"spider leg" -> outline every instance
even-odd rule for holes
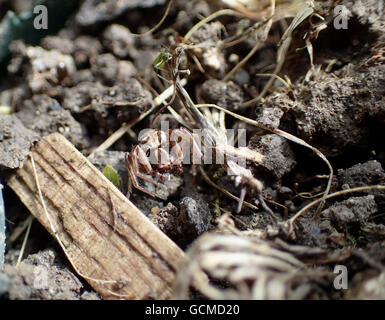
[[[274,213],[268,206],[264,200],[262,192],[259,192],[259,189],[257,192],[257,196],[258,200],[261,205],[261,206],[269,215],[272,219],[274,223],[278,223],[276,222],[279,221],[279,219]]]
[[[144,168],[146,174],[150,174],[154,171],[144,151],[138,146],[136,146],[133,151],[133,156],[130,156],[131,161],[136,177],[138,177],[158,187],[163,187],[163,185],[148,177],[143,174],[142,173],[140,169],[140,165]],[[138,161],[141,161],[139,165]]]
[[[162,187],[164,186],[151,179],[144,176],[140,173],[138,164],[137,163],[136,158],[133,159],[129,153],[126,154],[125,164],[129,174],[130,180],[131,180],[134,187],[139,190],[155,198],[159,198],[163,200],[168,200],[163,197],[159,195],[144,188],[139,184],[138,177],[145,180],[150,182],[158,186]]]
[[[280,220],[275,214],[269,207],[264,200],[263,194],[262,191],[262,184],[258,179],[252,178],[248,178],[247,180],[247,184],[257,191],[256,192],[257,198],[262,208],[263,209],[269,214],[274,223],[276,223]]]
[[[246,187],[245,187],[241,189],[241,192],[237,208],[237,211],[235,212],[239,213],[241,212],[244,200],[246,193],[246,189],[247,191]]]

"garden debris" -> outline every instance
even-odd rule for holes
[[[307,269],[305,265],[292,254],[286,251],[277,249],[267,241],[255,238],[250,238],[231,235],[212,234],[208,233],[199,238],[187,251],[188,263],[179,271],[176,287],[176,298],[185,299],[189,297],[189,286],[196,282],[195,289],[206,297],[212,299],[292,299],[319,298],[326,297],[325,287],[330,283],[330,272],[320,269]],[[216,281],[211,283],[202,280],[205,274]],[[216,287],[215,282],[219,284]]]
[[[187,260],[178,273],[175,289],[175,298],[191,298],[190,284],[194,283],[194,289],[207,298],[216,299],[323,299],[327,297],[335,277],[333,270],[335,264],[347,263],[352,256],[352,250],[348,248],[341,250],[333,250],[322,248],[291,244],[275,237],[271,238],[267,229],[258,229],[243,231],[238,230],[230,216],[225,214],[218,220],[218,228],[215,233],[205,233],[194,242],[187,251]],[[208,282],[204,279],[208,276],[212,281]]]
[[[384,2],[377,0],[229,0],[217,1],[143,0],[86,0],[58,34],[46,37],[40,42],[15,41],[13,28],[1,29],[5,24],[24,29],[33,17],[26,1],[2,0],[0,33],[8,43],[5,52],[0,42],[0,57],[10,51],[12,59],[0,84],[0,179],[5,184],[9,175],[16,194],[6,186],[3,193],[7,216],[5,264],[8,274],[0,273],[0,291],[6,299],[78,299],[99,298],[93,288],[104,298],[149,298],[338,299],[383,298],[385,247],[385,162],[384,131],[385,61]],[[160,182],[158,186],[139,179],[139,185],[167,200],[155,199],[130,187],[124,162],[125,154],[136,145],[143,129],[162,129],[161,121],[168,121],[170,129],[206,129],[204,136],[218,136],[223,145],[217,145],[215,156],[225,149],[233,156],[247,156],[246,166],[238,167],[226,159],[227,169],[211,163],[197,166],[183,165],[183,175],[145,176]],[[348,290],[337,290],[333,285],[335,265],[347,266]],[[101,174],[106,165],[114,168],[121,182],[118,189]],[[49,33],[56,16],[63,4],[49,10]],[[41,274],[49,274],[48,289],[38,289]],[[20,12],[28,10],[29,16],[6,14],[4,8]],[[245,129],[246,147],[240,147],[242,135],[237,129]],[[69,261],[61,262],[60,245]],[[34,214],[43,223],[30,225]],[[30,154],[30,148],[39,137],[43,138]],[[338,29],[338,22],[347,22],[347,29]],[[39,0],[39,3],[54,4],[59,0]],[[339,16],[334,9],[338,4],[344,9]],[[23,252],[38,254],[23,260]],[[234,137],[225,134],[227,129],[236,131]],[[247,179],[257,185],[244,188]],[[188,253],[187,262],[184,254],[175,244]],[[83,157],[68,141],[90,159]],[[176,279],[177,291],[171,294]],[[26,229],[32,232],[22,239]]]
[[[88,281],[93,288],[104,298],[170,298],[170,291],[176,270],[184,258],[183,252],[157,228],[98,170],[94,167],[60,134],[52,134],[39,141],[32,153],[30,160],[9,179],[8,184],[15,192],[31,212],[59,243],[77,273]],[[95,265],[95,259],[100,262]]]
[[[117,172],[114,168],[109,165],[106,165],[102,171],[105,176],[120,190],[121,182]]]

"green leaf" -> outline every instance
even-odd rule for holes
[[[162,49],[154,60],[153,63],[154,68],[159,69],[161,69],[167,61],[168,62],[172,57],[172,56],[167,50],[163,49]]]
[[[105,176],[118,188],[120,188],[121,183],[117,172],[114,168],[108,165],[107,164],[103,170],[104,177]]]

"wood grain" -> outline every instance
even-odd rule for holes
[[[184,259],[184,252],[163,233],[145,216],[98,170],[69,142],[60,134],[55,133],[44,138],[37,143],[32,153],[40,186],[45,203],[54,228],[52,228],[39,196],[31,159],[8,180],[8,184],[16,193],[30,211],[51,234],[61,240],[71,261],[90,284],[104,298],[124,297],[129,299],[170,298],[176,271]],[[96,281],[87,278],[99,279],[105,281]]]

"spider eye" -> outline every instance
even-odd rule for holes
[[[150,157],[150,149],[147,149],[146,154],[147,157]]]

